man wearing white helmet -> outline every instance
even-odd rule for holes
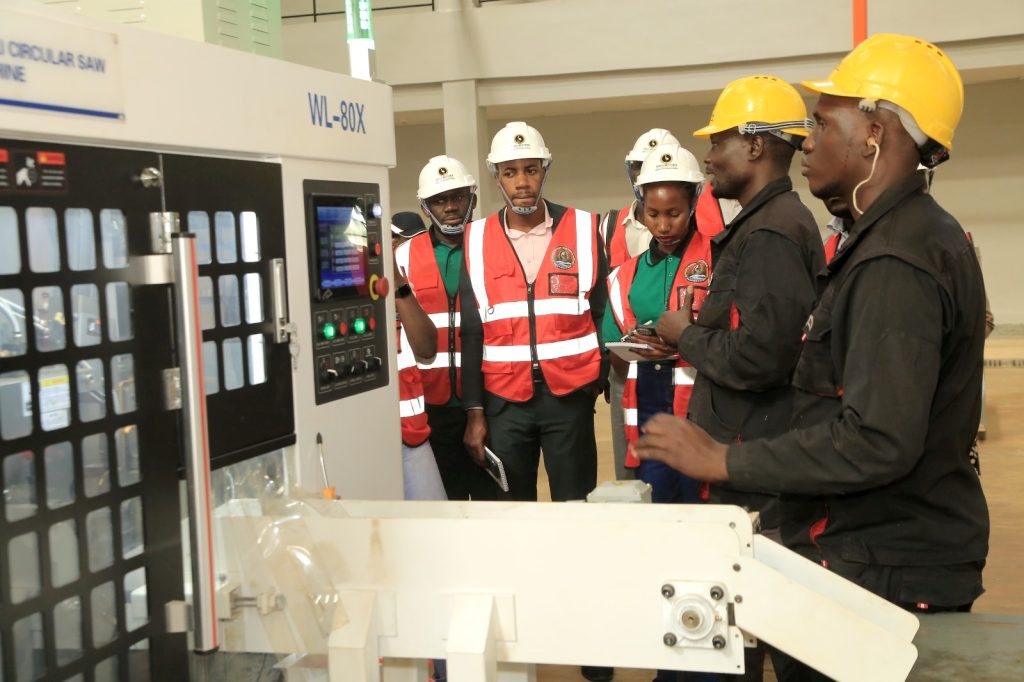
[[[497,486],[467,453],[463,440],[466,427],[466,418],[461,399],[461,351],[459,287],[463,256],[463,235],[476,204],[476,183],[463,164],[452,157],[441,155],[430,159],[420,172],[417,194],[423,214],[429,221],[429,229],[401,245],[395,252],[396,265],[409,282],[412,291],[437,328],[437,353],[431,361],[419,360],[418,365],[422,377],[432,449],[449,499],[494,499],[498,491]]]
[[[487,162],[506,204],[498,213],[472,223],[467,230],[462,306],[463,396],[468,413],[466,444],[477,461],[482,462],[486,444],[504,461],[511,500],[537,500],[536,481],[540,455],[542,449],[553,501],[581,499],[596,485],[596,446],[593,417],[595,399],[602,389],[606,372],[598,333],[607,297],[605,271],[595,215],[542,200],[542,188],[552,157],[539,132],[522,121],[508,124],[494,136]]]

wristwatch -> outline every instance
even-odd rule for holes
[[[404,298],[412,294],[411,286],[407,282],[398,287],[395,291],[395,295],[396,299]]]

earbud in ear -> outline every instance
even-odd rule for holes
[[[875,137],[869,137],[867,140],[867,145],[870,146],[878,147],[878,145],[877,141]]]

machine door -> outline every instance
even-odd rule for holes
[[[220,467],[295,443],[290,357],[288,343],[274,343],[273,296],[285,297],[284,290],[275,290],[271,267],[273,260],[285,257],[281,169],[280,164],[177,155],[162,155],[167,210],[180,214],[182,230],[196,234],[205,385],[212,467]]]
[[[150,253],[149,214],[162,210],[159,189],[146,189],[138,180],[143,169],[160,167],[157,154],[0,139],[0,457],[4,515],[0,527],[0,677],[4,680],[179,680],[188,668],[185,634],[167,634],[163,605],[184,598],[178,468],[180,442],[177,412],[165,408],[163,370],[175,366],[170,285],[146,283],[145,255]]]

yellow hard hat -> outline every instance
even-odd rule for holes
[[[780,133],[788,135],[806,136],[812,123],[808,120],[805,103],[795,88],[787,82],[772,76],[758,75],[735,80],[726,86],[718,97],[708,125],[694,132],[694,137],[703,138],[734,128],[749,134],[765,132]]]
[[[963,108],[963,84],[957,69],[945,53],[933,44],[914,37],[895,34],[876,34],[859,44],[835,67],[827,81],[802,81],[803,86],[818,93],[869,100],[873,104],[880,100],[888,101],[906,110],[923,133],[949,151],[952,147],[952,139]]]

